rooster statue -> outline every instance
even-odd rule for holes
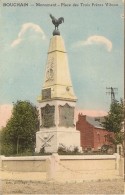
[[[51,13],[50,16],[52,20],[52,22],[55,26],[55,30],[58,30],[58,26],[63,22],[64,22],[64,18],[62,17],[61,17],[58,19],[57,20],[54,16],[53,17]]]

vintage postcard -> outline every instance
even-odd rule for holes
[[[1,149],[0,153],[1,183],[1,194],[123,194],[124,173],[123,142],[123,115],[122,111],[124,99],[124,0],[13,0],[0,0],[0,22],[1,26],[0,33],[1,42],[0,47],[0,79],[1,83],[0,92],[0,135]],[[105,116],[112,117],[115,111],[115,118],[111,118],[110,122]]]

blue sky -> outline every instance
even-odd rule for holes
[[[101,110],[108,111],[110,104],[110,96],[106,94],[106,87],[114,87],[118,88],[118,93],[115,98],[119,100],[123,95],[123,40],[124,36],[123,23],[123,0],[110,0],[106,1],[98,0],[88,0],[77,1],[77,3],[90,3],[90,6],[80,7],[82,6],[74,7],[72,5],[69,7],[36,7],[35,2],[46,3],[66,2],[73,4],[73,0],[62,1],[52,0],[41,1],[37,0],[38,1],[29,1],[30,3],[34,3],[34,6],[22,7],[3,7],[1,3],[1,25],[2,23],[1,34],[2,41],[0,47],[1,51],[0,60],[1,60],[0,69],[0,80],[1,84],[0,93],[0,104],[10,104],[19,100],[29,100],[36,104],[36,98],[40,95],[43,83],[48,49],[49,43],[54,27],[49,16],[49,12],[56,17],[64,17],[64,24],[60,25],[59,27],[61,34],[64,39],[66,48],[68,54],[69,66],[73,85],[75,93],[78,99],[77,103],[77,107],[84,110]],[[118,6],[105,6],[105,2],[118,4]],[[92,6],[92,2],[104,5],[102,6]],[[18,0],[13,2],[23,3],[28,1]],[[7,1],[4,0],[0,3],[7,2]]]

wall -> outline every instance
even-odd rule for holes
[[[50,156],[45,156],[25,157],[7,157],[1,156],[1,169],[4,171],[31,172],[45,172],[48,170],[48,166],[50,170],[51,165],[57,163],[59,172],[60,171],[65,171],[69,169],[73,170],[77,170],[82,171],[87,170],[91,171],[92,170],[113,170],[117,169],[117,159],[115,155],[75,155],[77,156],[71,155],[58,156],[58,154],[57,153],[57,158],[54,157],[54,155]]]
[[[114,134],[111,132],[109,132],[103,129],[99,128],[94,128],[93,133],[94,131],[94,148],[97,150],[101,148],[101,146],[106,145],[112,145],[112,144],[109,140],[111,136],[112,138]]]
[[[117,179],[122,179],[123,177],[124,162],[120,155],[116,154],[112,155],[76,155],[72,156],[68,155],[64,156],[60,156],[56,153],[49,156],[26,157],[8,157],[0,156],[0,163],[1,177],[4,181],[4,179],[21,180],[49,181],[64,182],[77,182],[90,181],[97,180],[95,181],[101,180],[110,179],[108,180]]]
[[[81,146],[83,149],[90,148],[94,148],[94,141],[93,130],[93,126],[86,121],[86,117],[84,114],[83,116],[79,116],[78,121],[76,123],[76,129],[80,131],[80,136]]]
[[[38,172],[36,171],[46,172],[47,169],[46,164],[46,158],[48,157],[40,157],[42,156],[36,157],[6,157],[2,156],[1,159],[1,169],[5,171],[9,171],[22,172]]]

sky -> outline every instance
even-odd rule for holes
[[[5,123],[5,121],[11,116],[12,103],[18,100],[28,100],[37,105],[37,98],[41,92],[44,79],[45,69],[50,38],[51,38],[54,27],[49,16],[50,13],[57,18],[64,17],[64,23],[59,26],[60,33],[64,40],[68,58],[70,72],[74,90],[78,100],[76,106],[77,111],[82,111],[88,115],[103,115],[109,111],[111,100],[111,96],[105,93],[107,92],[106,87],[119,88],[115,98],[118,100],[123,97],[123,89],[124,73],[123,75],[124,55],[123,47],[124,41],[124,19],[123,15],[124,9],[124,0],[83,0],[79,1],[69,0],[50,0],[32,0],[28,1],[24,0],[11,1],[1,0],[0,13],[1,32],[0,57],[0,81],[1,85],[0,90],[0,121],[0,125]],[[11,6],[13,2],[18,3],[28,3],[27,7]],[[58,6],[36,6],[36,3],[44,4],[57,3]],[[70,4],[70,6],[62,5],[61,7],[61,3]],[[76,2],[79,6],[72,6]],[[3,6],[6,2],[9,6]],[[84,6],[80,6],[83,2]],[[108,3],[107,7],[105,3]]]

